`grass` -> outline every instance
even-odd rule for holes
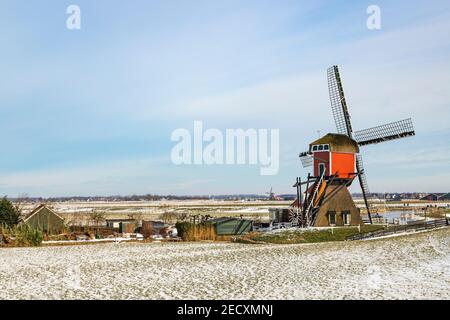
[[[342,227],[331,229],[299,230],[290,230],[273,233],[252,232],[235,239],[236,242],[245,243],[262,243],[285,244],[313,243],[335,241],[344,241],[349,236],[360,233],[359,232],[357,227]],[[361,227],[361,233],[370,232],[383,229],[383,226],[377,225],[365,225]]]

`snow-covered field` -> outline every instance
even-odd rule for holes
[[[248,219],[264,221],[268,221],[269,217],[269,208],[274,207],[288,207],[293,201],[233,201],[229,200],[225,201],[213,200],[161,200],[159,201],[73,201],[57,202],[51,203],[53,209],[61,215],[69,225],[88,225],[92,223],[89,214],[95,211],[104,213],[106,218],[111,219],[126,219],[132,216],[138,216],[145,220],[161,220],[161,215],[166,212],[179,213],[187,214],[191,216],[196,215],[208,215],[212,217],[219,217],[242,216]],[[404,207],[404,203],[388,204],[389,210],[402,209],[406,208],[410,211],[417,210],[428,205],[436,205],[449,206],[450,202],[444,203],[439,203],[415,202],[406,202],[409,207]],[[28,213],[36,207],[39,203],[29,203],[24,205],[24,214]],[[372,205],[382,210],[387,208],[384,203],[375,203]],[[364,204],[361,200],[355,200],[357,206],[363,208]]]
[[[209,215],[213,217],[230,216],[242,216],[246,218],[267,220],[269,217],[269,207],[287,207],[292,201],[228,201],[206,200],[166,200],[164,201],[104,201],[56,202],[51,204],[54,210],[60,214],[65,219],[66,223],[75,225],[88,224],[91,222],[89,215],[92,211],[103,212],[108,219],[125,219],[130,218],[130,215],[139,216],[143,219],[148,220],[160,220],[162,214],[166,212],[183,213],[190,215]],[[36,207],[39,203],[29,203],[24,206],[24,214],[28,213]]]
[[[313,244],[303,245],[248,245],[228,243],[129,243],[55,247],[0,249],[0,299],[352,299],[450,299],[450,228],[408,236],[368,241]]]

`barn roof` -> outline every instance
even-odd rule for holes
[[[425,196],[419,199],[422,200],[428,200],[428,198],[432,198],[436,199],[436,200],[440,198],[441,197],[437,194],[435,193],[432,193],[428,194]]]
[[[45,204],[41,204],[34,209],[28,214],[23,218],[23,222],[25,222],[31,218],[33,216],[39,212],[44,209],[46,209],[53,214],[62,220],[64,220],[60,215],[45,205]]]
[[[332,133],[328,133],[328,134],[311,143],[310,148],[314,145],[329,144],[330,146],[330,151],[338,152],[342,152],[359,153],[359,148],[358,143],[354,140],[345,135],[341,134]]]
[[[445,193],[447,194],[444,194],[438,197],[438,200],[450,200],[450,193]]]

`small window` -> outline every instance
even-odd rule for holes
[[[329,150],[329,145],[327,144],[328,145],[324,145],[324,150]]]
[[[342,212],[343,222],[344,220],[344,225],[350,225],[351,223],[351,215],[350,211],[344,211]]]
[[[322,151],[324,147],[323,145],[319,145],[318,148],[319,151]]]
[[[317,151],[318,146],[316,145],[314,146],[313,146],[312,150],[315,151]]]
[[[329,225],[333,226],[336,225],[336,212],[334,211],[329,211],[328,213]]]

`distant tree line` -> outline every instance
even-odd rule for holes
[[[77,201],[107,201],[111,202],[118,201],[116,202],[129,201],[148,201],[171,200],[266,200],[269,198],[265,195],[251,194],[219,195],[156,195],[148,194],[146,195],[111,196],[94,196],[50,197],[46,198],[42,197],[28,197],[25,202],[54,202]],[[290,200],[296,197],[295,195],[285,194],[287,195],[280,195],[280,197]],[[19,198],[8,198],[15,202]]]

